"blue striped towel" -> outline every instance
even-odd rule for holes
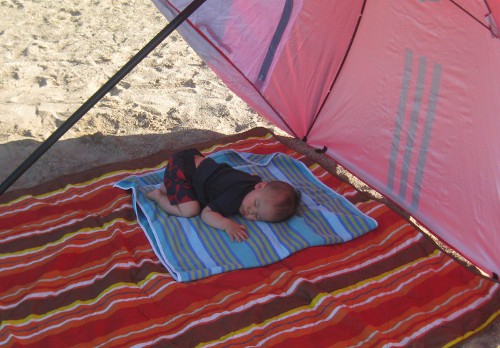
[[[284,222],[272,223],[245,220],[240,215],[232,217],[237,221],[246,225],[249,233],[249,239],[241,243],[231,242],[227,233],[205,225],[199,216],[190,219],[171,216],[161,210],[155,202],[147,198],[146,193],[160,185],[163,177],[164,169],[143,175],[130,176],[118,182],[115,186],[132,191],[133,206],[139,222],[159,259],[177,281],[191,281],[232,270],[262,266],[276,262],[306,247],[346,242],[360,236],[377,227],[377,222],[364,214],[342,196],[338,194],[318,180],[303,163],[281,153],[262,155],[224,150],[209,156],[219,163],[224,162],[231,166],[260,176],[264,181],[279,180],[288,182],[301,191],[301,202],[296,215]]]

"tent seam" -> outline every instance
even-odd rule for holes
[[[321,105],[313,119],[303,139],[307,139],[315,124],[329,97],[346,61],[350,51],[359,27],[363,15],[367,0],[364,0],[361,9],[356,26],[353,33],[349,44],[343,59],[326,95]]]

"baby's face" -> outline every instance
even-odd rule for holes
[[[240,206],[239,213],[246,219],[250,220],[269,221],[273,221],[275,216],[274,211],[274,207],[272,203],[272,199],[268,193],[268,192],[263,189],[265,187],[266,183],[263,182],[256,185],[256,188],[245,196]]]

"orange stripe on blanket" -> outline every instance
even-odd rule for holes
[[[314,335],[314,342],[319,345],[321,338],[316,335],[321,331],[333,325],[345,325],[346,320],[351,330],[345,330],[345,332],[352,332],[352,322],[348,318],[354,315],[352,310],[364,303],[372,304],[372,299],[376,300],[379,291],[384,285],[376,278],[338,291],[332,294],[320,293],[309,305],[292,310],[271,320],[266,321],[259,325],[253,325],[243,330],[232,333],[221,340],[220,345],[224,346],[231,345],[239,346],[256,345],[272,345],[280,343],[285,337],[287,341],[293,341],[293,336],[289,333]],[[335,335],[335,341],[330,341],[330,345],[335,342],[340,346],[346,344],[347,339],[351,344],[354,338],[359,343],[360,336],[343,338],[339,335],[340,329],[336,329],[335,332],[328,331],[330,335]],[[368,291],[369,298],[357,300],[352,303],[343,299],[344,295],[354,298],[359,292]],[[364,326],[361,319],[358,323],[360,329]],[[318,307],[322,309],[320,313],[315,312]],[[213,342],[209,346],[219,346]],[[367,318],[363,314],[360,318]]]
[[[33,301],[37,299],[43,299],[48,296],[76,291],[80,288],[89,287],[100,281],[115,269],[126,269],[134,267],[139,268],[142,263],[147,262],[159,264],[147,241],[144,237],[141,228],[136,227],[128,233],[124,231],[121,235],[126,237],[133,247],[130,251],[117,251],[113,241],[87,252],[88,258],[79,258],[79,262],[72,262],[69,267],[52,267],[50,263],[46,263],[34,270],[25,270],[21,267],[20,271],[13,272],[11,276],[6,278],[9,282],[9,291],[6,296],[2,296],[0,300],[3,310],[16,307],[20,301]],[[63,253],[59,252],[53,257],[57,260]],[[53,300],[50,305],[58,305]]]
[[[261,285],[259,289],[264,294],[276,293],[277,287],[281,285],[285,287],[279,297],[283,297],[285,293],[292,294],[293,294],[293,291],[290,293],[290,289],[294,289],[298,285],[297,281],[301,282],[304,280],[301,281],[292,277],[292,272],[287,271],[283,272],[279,272],[271,275],[265,278],[272,279],[277,279],[274,284],[274,288],[268,290],[268,286],[265,284]],[[242,293],[249,293],[243,299],[241,305],[247,308],[251,306],[251,304],[255,299],[251,296],[252,292],[248,288],[242,287]],[[232,311],[232,303],[228,303],[227,301],[224,301],[224,312]],[[207,315],[211,315],[213,313],[206,313]],[[205,290],[201,289],[199,290],[203,292]],[[270,299],[266,300],[270,302]],[[203,318],[197,318],[201,320]],[[164,326],[163,329],[167,329]],[[173,336],[167,336],[171,338]]]
[[[0,287],[0,344],[30,346],[104,346],[158,345],[194,346],[204,341],[209,346],[227,345],[248,346],[260,344],[264,346],[368,346],[394,342],[403,345],[431,343],[435,346],[442,346],[451,341],[457,343],[469,332],[480,331],[496,311],[492,306],[500,297],[499,286],[471,273],[442,253],[427,239],[390,209],[375,200],[360,201],[358,193],[350,186],[333,177],[309,159],[283,145],[270,135],[264,135],[206,148],[205,155],[225,148],[262,153],[282,152],[304,162],[321,181],[355,202],[357,208],[379,221],[379,226],[375,231],[342,245],[309,248],[269,266],[217,275],[192,283],[178,283],[164,271],[134,219],[128,193],[111,187],[114,182],[132,173],[145,173],[162,168],[166,161],[160,156],[146,162],[137,162],[142,168],[104,174],[95,179],[35,197],[26,196],[0,207],[0,260],[8,262]],[[2,221],[10,221],[6,229]],[[19,231],[27,234],[19,239]]]
[[[98,190],[87,192],[74,192],[71,197],[54,203],[48,202],[40,202],[29,209],[18,210],[15,214],[0,217],[0,239],[4,242],[7,235],[12,237],[12,230],[16,230],[15,236],[19,236],[26,232],[35,233],[41,233],[45,230],[50,232],[51,227],[72,223],[76,219],[81,219],[95,214],[99,214],[103,216],[110,213],[121,204],[129,205],[127,194],[123,192],[119,192],[116,188],[106,185]]]
[[[97,335],[100,320],[114,320],[118,322],[128,320],[128,316],[124,316],[124,311],[134,310],[139,315],[141,306],[152,306],[148,296],[143,292],[150,287],[157,287],[157,291],[161,291],[162,287],[169,286],[162,283],[157,282],[157,275],[153,274],[147,279],[137,284],[133,283],[117,283],[100,292],[97,297],[84,301],[76,301],[66,306],[42,315],[31,315],[21,320],[9,321],[4,321],[0,333],[3,337],[3,331],[8,331],[27,344],[36,344],[43,347],[45,339],[63,334],[74,337],[77,342],[82,326],[90,325],[95,327]],[[8,343],[8,341],[0,342],[1,343]]]

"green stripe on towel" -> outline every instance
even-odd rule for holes
[[[247,226],[249,233],[249,240],[241,243],[232,243],[226,233],[212,228],[202,222],[199,216],[188,219],[171,216],[164,212],[152,201],[146,197],[146,193],[161,185],[164,169],[138,176],[130,176],[115,184],[119,188],[132,190],[134,208],[139,222],[159,259],[177,281],[191,281],[227,271],[262,266],[276,262],[306,247],[346,242],[360,236],[377,227],[376,221],[362,213],[351,203],[318,180],[303,163],[281,153],[262,155],[227,150],[214,153],[210,157],[220,163],[224,162],[234,167],[260,176],[265,180],[282,180],[288,182],[301,191],[301,201],[297,214],[286,221],[278,223],[269,223],[257,221],[248,221],[239,216],[232,217]]]

